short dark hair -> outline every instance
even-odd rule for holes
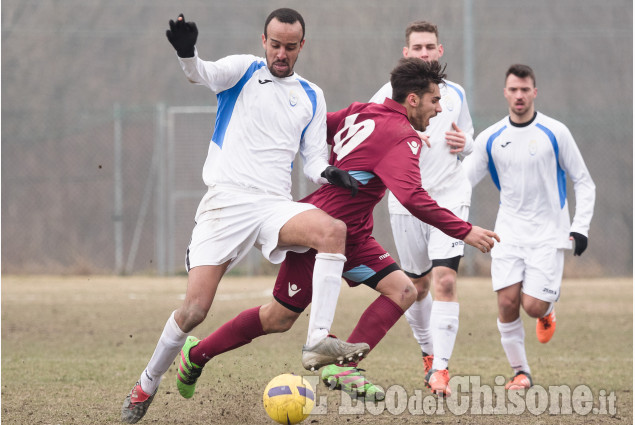
[[[305,31],[305,23],[303,18],[300,13],[293,9],[287,8],[279,8],[270,13],[265,22],[264,29],[265,40],[267,37],[267,27],[271,20],[275,18],[279,21],[283,23],[293,24],[299,21],[301,25],[302,29],[302,40],[304,39]]]
[[[519,64],[514,64],[509,67],[506,73],[505,78],[505,82],[510,74],[512,74],[520,78],[530,77],[533,82],[535,88],[536,86],[536,81],[534,73],[532,68],[527,65]]]
[[[409,42],[410,36],[413,32],[427,32],[434,33],[436,37],[438,43],[438,29],[436,25],[432,23],[425,21],[416,21],[409,24],[406,29],[405,36],[406,46],[409,46]]]
[[[419,96],[423,96],[424,92],[432,92],[431,84],[442,84],[443,80],[446,76],[445,71],[446,66],[441,64],[437,61],[425,61],[419,58],[402,58],[392,72],[390,81],[393,89],[392,99],[402,104],[410,93],[414,93]]]

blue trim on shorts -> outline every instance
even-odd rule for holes
[[[343,277],[349,280],[366,285],[373,289],[375,289],[378,283],[386,276],[394,271],[402,269],[395,263],[392,263],[377,272],[364,265],[358,266],[348,271],[343,273]]]
[[[343,277],[352,281],[360,283],[368,279],[374,275],[375,271],[365,265],[360,265],[348,271],[343,273]]]

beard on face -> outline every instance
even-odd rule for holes
[[[288,61],[274,61],[269,68],[269,70],[274,77],[282,78],[290,76],[293,72],[293,70],[291,66]],[[274,67],[278,64],[282,65],[286,65],[286,69],[284,71],[278,70]]]

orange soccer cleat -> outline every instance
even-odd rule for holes
[[[526,389],[530,388],[533,384],[530,374],[526,372],[520,371],[505,385],[505,390],[515,390]]]
[[[431,369],[426,376],[425,381],[426,386],[431,389],[432,393],[444,397],[449,397],[451,394],[449,383],[449,379],[450,379],[448,370],[446,369],[439,370]]]
[[[536,332],[537,338],[542,344],[549,342],[553,335],[555,331],[556,325],[556,319],[555,310],[552,310],[552,312],[544,317],[537,319]]]
[[[422,356],[423,354],[424,373],[427,377],[427,375],[432,368],[433,361],[434,359],[434,355],[429,355],[423,351]]]

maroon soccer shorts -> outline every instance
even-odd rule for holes
[[[285,260],[281,265],[273,291],[274,298],[285,307],[295,312],[301,312],[311,303],[313,270],[315,262],[316,250],[312,249],[304,253],[288,252]],[[345,254],[347,258],[344,268],[343,277],[351,287],[364,284],[374,289],[380,280],[392,272],[400,269],[392,257],[374,238],[370,237],[362,243],[347,245]]]

